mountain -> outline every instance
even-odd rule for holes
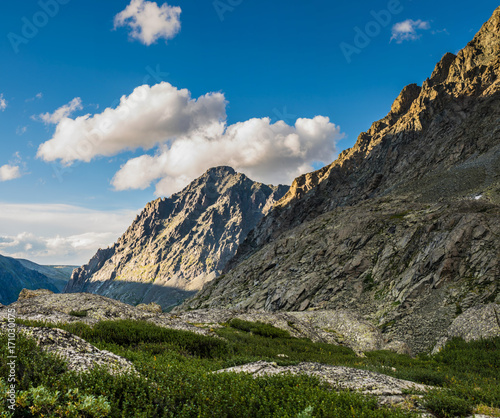
[[[0,255],[0,304],[9,304],[16,301],[21,290],[25,288],[33,290],[36,289],[48,289],[56,293],[60,291],[52,279],[32,269],[29,269],[23,266],[18,260]]]
[[[231,167],[218,167],[209,170],[179,193],[150,202],[125,233],[112,247],[97,252],[87,265],[75,270],[64,292],[89,292],[117,299],[131,304],[155,302],[166,308],[173,306],[200,289],[207,282],[216,277],[235,253],[238,246],[254,226],[287,191],[287,186],[270,186],[254,182],[242,174],[236,173]]]
[[[70,279],[72,274],[73,270],[80,266],[73,266],[53,265],[55,266],[47,265],[40,265],[28,260],[22,259],[17,259],[17,261],[23,265],[27,269],[36,271],[42,274],[52,280],[52,282],[60,292],[62,292]]]
[[[358,313],[382,329],[385,338],[406,341],[414,353],[432,347],[458,314],[470,307],[500,300],[500,79],[500,7],[470,43],[456,55],[445,54],[430,77],[420,86],[413,83],[402,90],[386,117],[374,123],[368,131],[361,134],[354,147],[343,152],[336,161],[320,170],[297,178],[286,195],[246,238],[221,276],[178,309],[221,308],[262,309],[266,310],[347,309]]]

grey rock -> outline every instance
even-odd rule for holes
[[[146,310],[144,311],[155,313],[162,313],[162,309],[161,306],[153,302],[149,303],[151,304],[140,304],[136,306],[139,309]]]
[[[455,337],[458,337],[468,341],[484,339],[495,337],[500,337],[500,305],[494,303],[486,305],[480,305],[472,307],[455,319],[447,330],[445,335],[437,343],[432,352],[434,354],[438,352],[443,348],[447,341]]]
[[[207,286],[194,297],[176,310],[225,308],[232,309],[278,311],[297,311],[306,309],[348,311],[371,326],[365,329],[377,329],[383,334],[371,343],[379,347],[392,341],[403,341],[414,354],[431,349],[445,333],[457,315],[457,306],[473,306],[498,297],[500,269],[496,240],[500,233],[500,209],[485,202],[467,200],[450,204],[429,205],[385,198],[348,208],[340,208],[299,226],[275,240],[240,264],[230,272]],[[475,238],[476,232],[482,228],[486,230],[480,239]],[[478,279],[473,278],[479,274],[482,281],[481,287],[477,286]],[[387,233],[391,226],[395,226],[394,233]]]
[[[401,404],[407,399],[412,397],[407,392],[426,392],[431,387],[424,385],[399,379],[378,373],[364,370],[340,366],[336,366],[314,363],[303,363],[293,366],[278,366],[274,363],[261,361],[257,362],[229,368],[217,371],[217,373],[248,373],[255,377],[289,374],[303,374],[317,377],[329,384],[334,388],[340,390],[344,390],[357,391],[363,394],[377,396],[381,404],[386,404],[396,405]]]
[[[84,372],[90,370],[98,366],[104,367],[114,374],[131,373],[137,373],[131,362],[106,350],[100,350],[82,339],[66,331],[55,328],[50,328],[28,327],[21,325],[16,325],[17,331],[22,333],[29,337],[34,339],[43,350],[60,356],[67,362],[67,366],[69,371]],[[3,323],[1,326],[2,331],[7,331],[7,324]]]

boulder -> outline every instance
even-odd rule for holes
[[[468,342],[473,340],[477,340],[495,337],[500,337],[500,305],[492,303],[485,305],[480,305],[472,307],[457,317],[452,323],[448,329],[445,336],[440,339],[431,352],[434,354],[440,351],[450,339],[457,337],[461,338]]]
[[[20,295],[19,293],[18,301],[25,299],[33,298],[36,297],[44,295],[49,295],[55,293],[51,291],[46,289],[43,289],[31,290],[26,288],[21,290]]]
[[[155,313],[162,313],[162,308],[159,304],[152,302],[148,304],[140,304],[136,306],[136,308],[141,309],[148,312]]]

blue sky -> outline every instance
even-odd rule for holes
[[[339,152],[353,145],[359,133],[368,129],[372,122],[385,116],[400,90],[411,82],[422,83],[445,52],[456,52],[466,45],[499,4],[495,1],[479,0],[472,6],[462,1],[401,0],[337,2],[325,1],[175,0],[152,2],[141,0],[117,0],[110,2],[91,0],[28,0],[2,3],[0,53],[0,254],[29,258],[44,264],[62,263],[83,264],[101,246],[112,244],[149,200],[171,194],[214,165],[227,164],[259,181],[289,183],[295,176],[333,161]],[[90,146],[84,144],[106,119],[111,123]]]

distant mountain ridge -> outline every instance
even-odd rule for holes
[[[59,292],[62,292],[70,279],[72,274],[73,270],[80,266],[53,265],[40,265],[31,261],[23,259],[15,259],[20,263],[27,269],[36,271],[42,274],[50,279],[52,279],[52,283],[56,286]]]
[[[254,182],[244,175],[236,172],[231,167],[217,167],[211,169],[180,192],[169,197],[150,202],[125,233],[112,247],[98,251],[88,264],[76,270],[64,292],[89,292],[117,299],[131,304],[157,302],[165,308],[173,306],[197,291],[207,282],[215,278],[234,255],[238,246],[254,226],[287,191],[289,186],[270,186]]]
[[[224,273],[176,310],[225,308],[276,311],[343,309],[355,312],[382,329],[387,343],[404,341],[414,353],[424,351],[433,346],[457,316],[466,309],[484,304],[500,302],[500,113],[500,6],[467,46],[457,54],[445,54],[430,77],[420,86],[413,84],[403,89],[386,117],[374,123],[368,131],[361,134],[353,148],[346,150],[329,166],[296,179],[288,192],[249,234],[225,269]]]
[[[16,301],[20,292],[23,288],[32,289],[47,289],[57,293],[61,291],[57,286],[57,282],[33,269],[26,268],[21,262],[13,258],[0,256],[0,303],[5,304],[9,304]]]

